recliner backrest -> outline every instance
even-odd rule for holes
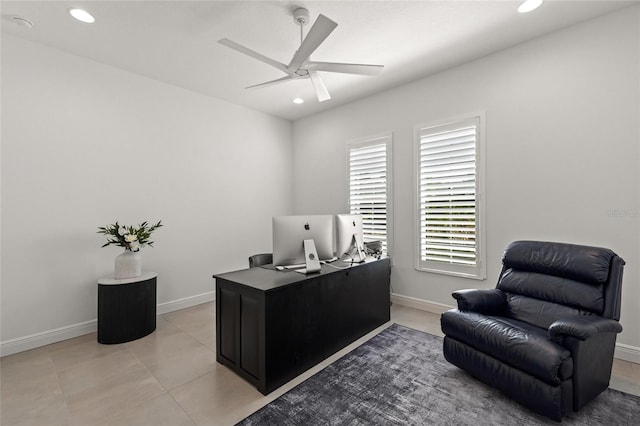
[[[507,294],[506,316],[523,321],[539,327],[546,328],[558,318],[579,315],[597,315],[619,320],[620,310],[620,293],[624,261],[611,250],[603,248],[562,243],[534,241],[517,241],[508,246],[503,257],[503,268],[496,287]]]

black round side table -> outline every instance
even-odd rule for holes
[[[98,305],[97,328],[97,339],[99,343],[108,344],[122,343],[138,339],[152,333],[156,327],[156,296],[157,274],[153,272],[147,272],[138,277],[123,279],[116,279],[112,277],[98,279]]]

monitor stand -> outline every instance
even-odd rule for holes
[[[303,241],[305,256],[305,269],[296,269],[295,271],[300,273],[307,274],[319,272],[321,271],[321,266],[315,245],[314,240],[312,239],[308,239]]]
[[[364,241],[359,235],[353,234],[352,241],[351,245],[355,247],[357,254],[353,256],[352,262],[356,263],[360,263],[365,261],[366,256],[364,250]]]

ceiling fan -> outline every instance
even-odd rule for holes
[[[325,16],[320,14],[305,37],[303,39],[303,27],[309,22],[309,11],[305,8],[298,8],[293,11],[294,21],[300,25],[300,32],[301,44],[288,65],[272,59],[265,56],[226,38],[220,39],[219,43],[274,67],[288,74],[281,78],[247,87],[247,89],[252,88],[264,87],[297,79],[310,79],[320,102],[332,99],[318,71],[364,75],[377,75],[382,71],[383,65],[360,64],[310,61],[310,56],[330,34],[339,25]]]

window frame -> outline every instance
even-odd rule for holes
[[[416,270],[420,271],[480,280],[486,279],[486,243],[485,220],[486,213],[485,204],[485,166],[486,124],[485,111],[479,111],[421,124],[414,126],[414,138],[413,143],[414,159],[414,266]],[[468,266],[437,261],[421,260],[421,234],[420,165],[421,138],[426,130],[444,129],[448,127],[463,126],[474,120],[477,121],[476,127],[475,160],[475,197],[476,209],[475,213],[476,227],[476,264]]]
[[[393,194],[392,190],[393,186],[393,135],[391,131],[382,133],[349,141],[346,144],[345,149],[346,167],[345,165],[346,197],[346,212],[351,213],[351,184],[350,173],[351,169],[350,160],[351,150],[384,144],[386,145],[386,215],[387,219],[386,224],[386,234],[387,250],[384,254],[389,257],[392,257],[394,243],[393,238]]]

